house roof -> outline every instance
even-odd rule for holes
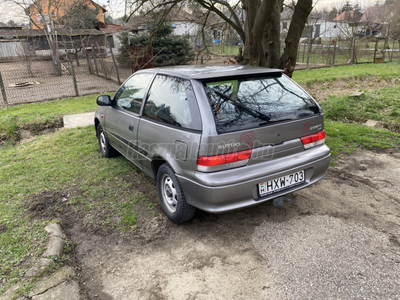
[[[44,36],[45,34],[44,30],[33,29],[25,30],[8,30],[0,29],[0,39],[5,39],[24,38],[36,36]],[[57,33],[59,36],[63,35],[72,36],[76,36],[83,35],[81,36],[90,35],[104,35],[104,33],[98,30],[94,29],[71,30],[65,30],[59,29],[58,28]]]
[[[105,9],[105,8],[94,1],[92,0],[87,0],[90,2],[95,6],[100,8],[103,12],[104,13],[108,11]],[[29,8],[28,9],[32,8],[30,7],[35,7],[35,4],[33,3],[27,7]]]
[[[107,10],[105,8],[94,1],[92,0],[88,0],[91,2],[96,6],[100,8],[101,10],[102,8],[103,13],[107,12]]]
[[[366,10],[365,14],[361,17],[360,22],[367,23],[373,23],[378,24],[383,22],[390,18],[390,15],[393,10],[393,9],[392,5],[378,5],[376,6],[371,6]]]
[[[104,32],[106,34],[112,34],[120,32],[123,30],[121,25],[113,24],[108,24],[103,27],[100,27],[102,32]]]
[[[360,20],[360,16],[358,15],[356,11],[344,11],[344,12],[340,14],[336,17],[332,20],[334,21],[339,22],[356,22]]]
[[[134,27],[136,28],[143,25],[146,25],[146,20],[144,16],[140,15],[141,16],[132,16],[129,20],[127,24],[125,24],[125,27]]]
[[[10,27],[8,25],[2,22],[0,22],[0,28],[3,27]]]
[[[185,10],[181,8],[173,8],[169,13],[167,19],[166,17],[167,22],[173,23],[176,22],[188,22],[193,21],[193,19],[192,15]],[[140,15],[138,16],[132,16],[128,22],[125,26],[126,27],[131,27],[138,28],[138,27],[146,25],[146,18],[151,18],[151,16],[146,16]]]

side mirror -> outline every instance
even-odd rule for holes
[[[97,97],[96,101],[97,105],[102,106],[110,106],[111,104],[111,97],[108,95],[101,95]]]

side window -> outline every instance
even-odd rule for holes
[[[200,116],[195,98],[191,86],[190,81],[168,76],[161,75],[157,75],[150,89],[148,98],[144,108],[144,115],[157,121],[189,129],[201,130],[201,125]]]
[[[114,102],[116,106],[128,111],[139,114],[145,93],[151,80],[154,75],[144,73],[135,75],[126,81],[120,88],[117,92],[114,97]]]

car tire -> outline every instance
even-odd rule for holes
[[[101,153],[104,157],[109,158],[117,155],[117,151],[110,145],[108,140],[100,124],[97,125],[96,135],[97,137],[100,150]]]
[[[177,223],[181,223],[189,220],[195,215],[196,208],[187,203],[185,196],[181,188],[178,180],[174,172],[168,164],[162,164],[158,170],[157,175],[157,188],[160,202],[162,209],[164,213],[172,222]]]

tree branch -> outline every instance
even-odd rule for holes
[[[244,42],[246,38],[245,32],[236,13],[228,3],[224,1],[215,1],[215,2],[224,6],[228,8],[228,9],[231,13],[234,19],[233,21],[220,10],[216,8],[214,3],[213,2],[209,2],[202,0],[195,1],[205,8],[215,13],[233,27],[233,28],[239,35]]]
[[[295,68],[297,57],[297,50],[300,39],[309,15],[312,9],[312,0],[299,0],[296,5],[295,9],[285,42],[286,46],[280,60],[280,68],[284,69],[286,74],[291,77],[293,72]]]

